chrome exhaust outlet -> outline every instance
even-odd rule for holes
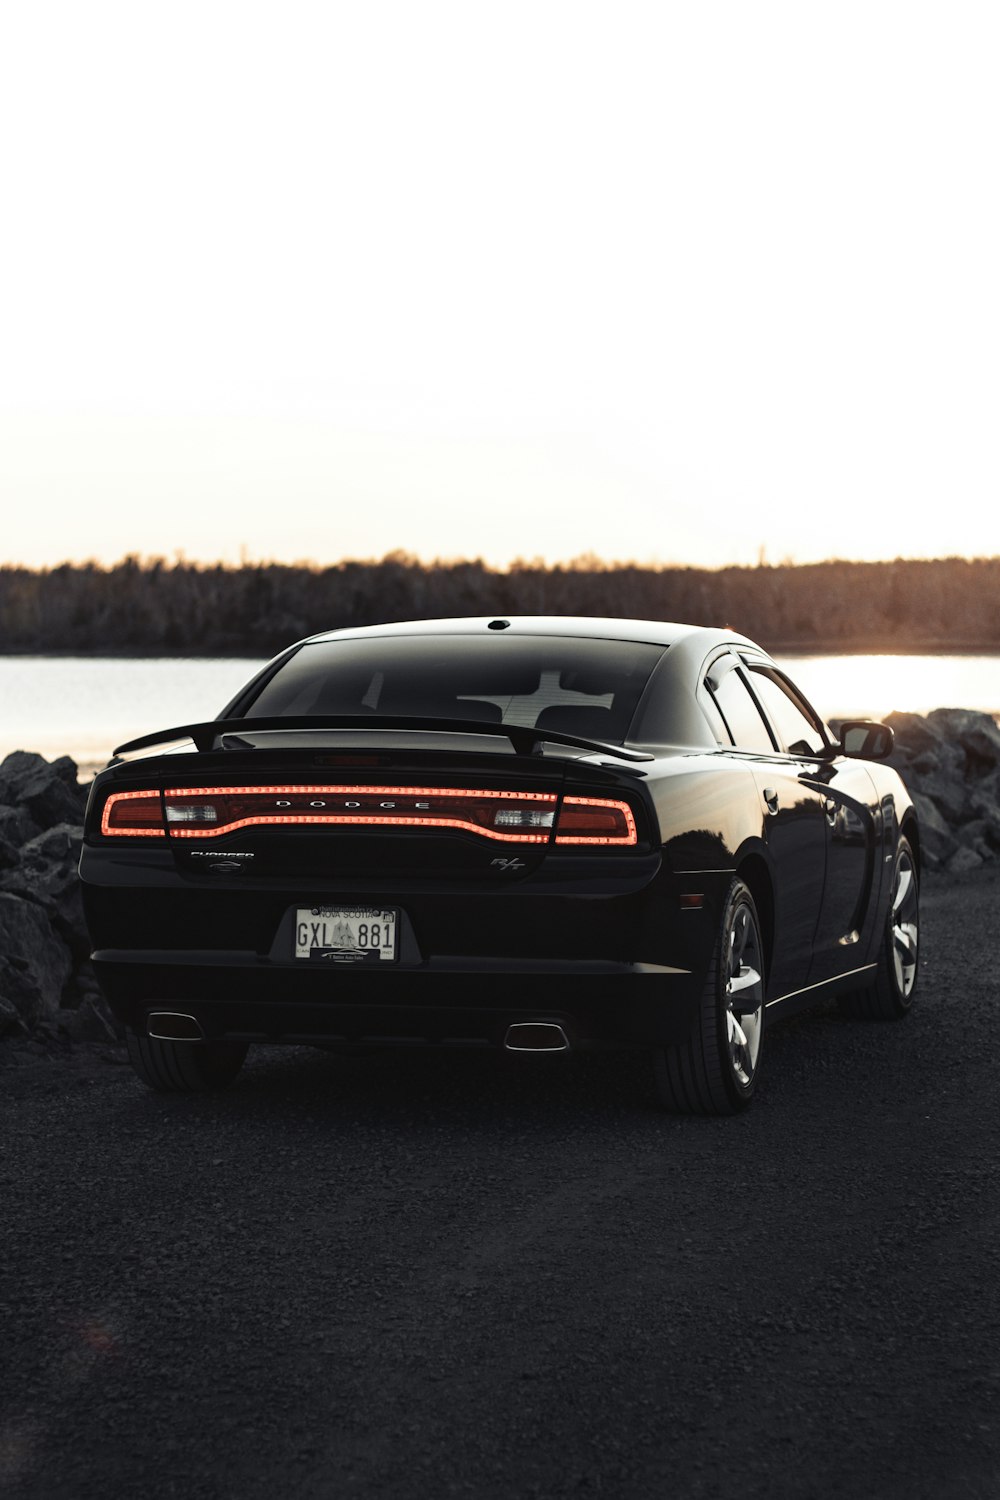
[[[516,1052],[558,1052],[570,1050],[570,1044],[562,1025],[546,1022],[512,1023],[508,1028],[504,1043],[505,1050]]]
[[[154,1011],[147,1016],[147,1032],[150,1037],[163,1040],[203,1041],[205,1037],[200,1023],[190,1014],[167,1011]]]

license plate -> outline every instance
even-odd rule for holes
[[[324,906],[296,909],[294,955],[296,959],[354,965],[377,964],[396,961],[397,953],[397,911],[393,909]]]

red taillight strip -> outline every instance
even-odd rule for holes
[[[500,842],[543,844],[550,842],[551,833],[501,832],[459,817],[424,817],[405,814],[318,814],[305,812],[271,813],[241,818],[217,826],[185,827],[170,826],[171,838],[210,839],[250,826],[285,825],[321,825],[390,826],[457,829]],[[526,801],[554,809],[558,799],[554,794],[517,791],[437,787],[335,785],[301,785],[194,787],[168,789],[163,795],[166,799],[221,796],[321,795],[468,798],[479,800]],[[624,819],[625,835],[577,834],[559,833],[556,823],[554,842],[561,845],[635,846],[638,842],[635,820],[630,806],[624,801],[579,797],[564,797],[562,807],[611,811]],[[166,837],[167,829],[160,827],[112,827],[111,820],[116,804],[139,799],[160,800],[156,790],[150,789],[110,794],[102,810],[101,833],[107,837]]]
[[[182,828],[171,826],[170,838],[209,838],[250,826],[291,824],[297,826],[314,824],[337,825],[365,825],[412,826],[428,828],[452,828],[468,831],[488,839],[521,843],[548,843],[551,834],[501,833],[470,822],[449,818],[425,818],[406,816],[328,815],[267,815],[247,818],[209,828]]]
[[[633,846],[638,842],[634,816],[628,804],[622,801],[576,797],[564,797],[563,806],[567,808],[576,807],[613,810],[624,817],[627,832],[624,836],[580,835],[567,835],[556,832],[555,843],[560,845],[571,844]]]
[[[501,842],[548,844],[551,833],[500,832],[461,818],[416,816],[408,814],[388,815],[382,813],[318,814],[304,811],[300,812],[259,814],[212,826],[184,827],[170,826],[170,838],[204,839],[217,837],[248,826],[318,825],[389,826],[456,829]],[[345,795],[350,797],[469,798],[480,801],[529,801],[548,809],[556,809],[556,794],[443,787],[353,785],[288,785],[240,787],[202,787],[170,788],[163,793],[166,799],[237,796],[316,796]]]
[[[445,787],[373,786],[356,784],[349,785],[286,785],[241,787],[233,786],[173,788],[165,790],[164,796],[168,798],[197,796],[295,794],[341,794],[357,796],[372,795],[467,797],[529,800],[554,805],[558,798],[553,794],[513,791],[465,789]]]
[[[112,809],[116,804],[136,799],[155,800],[159,801],[159,794],[154,790],[147,790],[114,793],[109,796],[102,811],[101,832],[104,837],[165,837],[165,830],[162,826],[157,828],[139,828],[111,827],[110,820]]]

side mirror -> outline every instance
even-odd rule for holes
[[[846,721],[840,727],[840,745],[841,753],[848,757],[867,759],[885,759],[891,754],[894,743],[894,730],[888,725],[870,721]]]

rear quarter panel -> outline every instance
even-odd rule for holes
[[[762,815],[751,762],[720,752],[680,752],[659,761],[650,776],[648,790],[656,813],[665,860],[674,872],[731,872],[740,858],[751,850],[767,854],[762,837]]]

